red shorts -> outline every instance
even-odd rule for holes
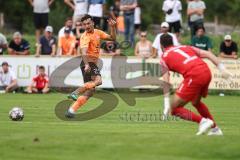
[[[190,72],[186,74],[183,81],[177,90],[176,93],[179,97],[186,101],[186,102],[193,101],[199,97],[199,96],[204,97],[206,97],[208,94],[208,88],[211,81],[211,73],[208,67],[207,66],[205,67],[194,69]]]

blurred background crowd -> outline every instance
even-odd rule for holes
[[[103,56],[117,56],[126,55],[135,56],[141,58],[160,58],[162,54],[160,43],[161,34],[168,33],[173,37],[174,45],[187,44],[206,50],[212,51],[221,58],[238,59],[238,39],[234,39],[235,35],[231,35],[234,30],[222,31],[218,30],[217,24],[222,23],[230,24],[233,28],[237,30],[239,16],[240,3],[234,0],[227,2],[223,0],[214,1],[206,0],[143,0],[60,0],[34,0],[16,1],[0,1],[0,55],[7,55],[22,56],[33,55],[37,57],[44,55],[53,57],[58,56],[77,56],[82,54],[79,48],[81,34],[85,31],[81,21],[81,17],[86,14],[92,15],[96,27],[107,32],[108,28],[107,20],[111,17],[117,21],[117,26],[118,38],[117,42],[102,42],[100,54]],[[42,66],[38,75],[33,78],[33,82],[25,91],[29,93],[40,91],[44,93],[48,93],[48,79]],[[4,61],[0,75],[0,80],[4,89],[8,92],[16,89],[16,77],[13,72],[8,71],[8,63]],[[207,30],[206,20],[213,22],[215,30],[213,31]],[[130,45],[128,49],[120,47],[122,42],[126,42]],[[235,15],[233,19],[230,15]],[[217,36],[220,32],[220,36],[216,37]]]

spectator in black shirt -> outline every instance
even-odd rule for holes
[[[55,37],[53,35],[53,28],[51,26],[47,26],[45,29],[44,35],[41,37],[40,37],[38,45],[37,43],[36,55],[34,56],[39,57],[41,55],[48,55],[55,56],[56,54],[56,42],[57,42]]]
[[[232,39],[231,35],[226,35],[224,38],[224,42],[221,43],[220,48],[220,53],[219,57],[224,58],[228,58],[237,59],[238,57],[237,53],[238,51],[238,47],[236,42],[232,41]]]
[[[30,53],[29,51],[30,47],[29,42],[22,38],[22,36],[20,32],[15,32],[13,35],[13,40],[11,40],[8,48],[8,54],[11,55],[29,55]]]
[[[75,27],[72,31],[74,35],[76,38],[76,46],[75,46],[77,50],[78,54],[80,51],[80,47],[79,49],[80,42],[80,38],[81,36],[84,32],[85,31],[82,23],[79,19],[76,23],[76,29]]]

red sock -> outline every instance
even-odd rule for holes
[[[191,121],[193,122],[200,123],[200,122],[202,118],[202,117],[194,113],[189,110],[184,108],[185,107],[176,107],[178,108],[174,108],[172,111],[172,115],[177,116],[185,120]]]
[[[213,117],[209,111],[208,108],[204,103],[200,102],[197,106],[194,106],[200,114],[202,117],[210,119],[213,121],[214,121],[214,124],[212,128],[215,128],[216,126],[216,124],[214,120]]]

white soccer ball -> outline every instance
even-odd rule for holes
[[[11,109],[9,113],[9,118],[14,121],[22,121],[24,117],[24,113],[23,110],[19,107],[15,107]]]

